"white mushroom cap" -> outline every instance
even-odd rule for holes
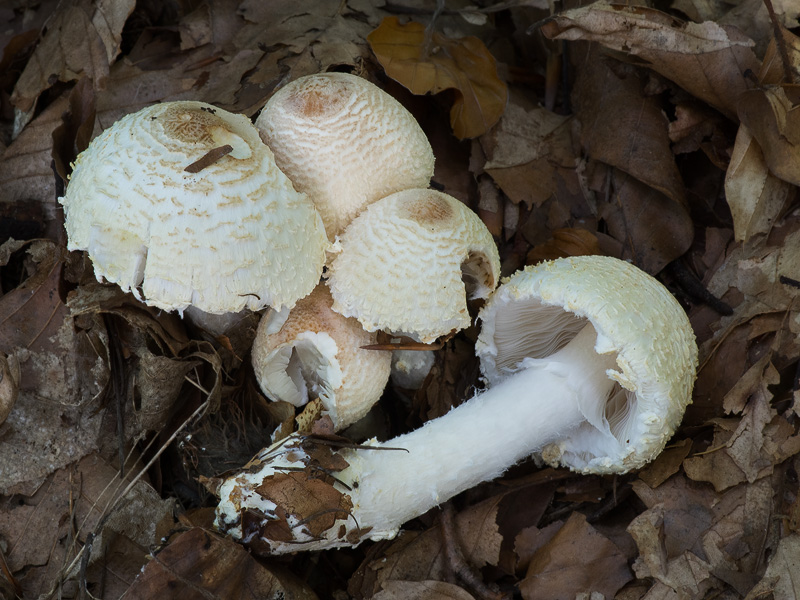
[[[690,400],[697,366],[697,349],[692,329],[684,311],[670,293],[656,280],[627,262],[600,256],[579,256],[544,263],[517,273],[502,283],[478,315],[483,326],[476,345],[482,371],[491,386],[506,379],[529,359],[544,359],[565,346],[589,321],[597,333],[595,353],[616,356],[616,369],[606,371],[608,376],[619,385],[607,403],[590,397],[579,400],[579,407],[587,421],[562,439],[543,448],[542,455],[548,464],[565,466],[584,473],[615,473],[638,468],[656,456],[675,431]]]
[[[299,407],[315,397],[320,399],[336,430],[340,430],[363,417],[380,398],[390,375],[391,352],[361,349],[377,342],[376,334],[365,332],[357,321],[334,312],[330,308],[332,301],[329,290],[321,283],[310,295],[299,301],[291,311],[269,311],[261,320],[252,350],[252,360],[259,386],[269,398],[288,402]]]
[[[341,251],[331,262],[328,282],[334,301],[333,310],[357,318],[367,331],[386,330],[399,335],[406,335],[427,344],[445,334],[467,327],[470,322],[466,298],[485,298],[498,283],[500,267],[498,251],[490,232],[475,213],[455,198],[434,190],[414,189],[395,193],[371,205],[351,223],[340,238]]]
[[[66,193],[59,201],[64,205],[70,250],[88,250],[98,279],[105,278],[150,304],[166,310],[182,311],[190,305],[209,313],[235,312],[247,308],[292,306],[297,299],[309,293],[319,281],[328,244],[321,220],[309,198],[295,191],[289,179],[276,167],[271,154],[248,119],[199,102],[171,102],[151,106],[124,117],[97,137],[77,159]],[[214,160],[214,150],[227,145],[230,151]]]
[[[262,110],[256,122],[262,137],[274,152],[277,165],[292,181],[297,189],[311,197],[321,214],[329,237],[332,241],[366,205],[397,191],[410,188],[426,188],[433,174],[434,157],[428,140],[413,116],[394,98],[363,78],[345,73],[322,73],[299,78],[277,91]]]

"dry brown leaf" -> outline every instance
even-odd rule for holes
[[[437,522],[432,528],[423,532],[405,531],[386,548],[375,547],[350,581],[348,588],[350,594],[358,598],[370,598],[387,582],[395,580],[410,581],[445,580],[450,566],[446,564],[442,538],[441,528]],[[497,521],[498,510],[504,496],[495,496],[458,513],[455,518],[457,541],[467,563],[476,569],[489,565],[496,566],[500,559],[500,549],[503,539],[498,530]]]
[[[52,133],[61,123],[62,114],[69,108],[68,95],[63,95],[51,104],[46,109],[24,128],[20,134],[3,153],[0,162],[0,187],[3,191],[1,198],[3,213],[11,213],[15,202],[28,213],[36,211],[39,221],[53,219],[55,194],[55,179],[50,165],[52,153]]]
[[[561,116],[541,108],[528,111],[511,101],[496,128],[481,138],[480,142],[487,159],[483,169],[492,177],[507,196],[514,202],[524,202],[529,206],[539,206],[555,192],[557,183],[555,172],[557,168],[574,168],[578,161],[572,141],[572,118]]]
[[[640,479],[646,483],[650,488],[656,488],[680,470],[680,466],[691,450],[693,442],[689,439],[685,439],[669,446],[651,463],[643,470],[639,474]]]
[[[145,562],[148,549],[163,532],[157,530],[157,524],[166,518],[170,521],[174,505],[173,500],[162,500],[152,487],[142,479],[135,484],[127,496],[119,500],[118,494],[130,481],[130,477],[120,480],[118,471],[96,454],[90,454],[69,467],[55,472],[34,493],[7,504],[0,511],[0,534],[7,544],[4,554],[12,572],[26,572],[23,581],[26,597],[36,597],[47,592],[56,580],[58,572],[74,558],[89,534],[97,528],[101,518],[110,515],[94,540],[93,551],[86,564],[105,563],[97,574],[101,577],[113,573],[113,578],[108,587],[118,587],[118,579],[133,579]],[[93,591],[102,579],[91,579],[90,584]],[[118,499],[117,509],[110,511],[114,499]]]
[[[623,248],[622,258],[630,259],[639,267],[652,274],[658,273],[665,266],[686,252],[692,242],[694,235],[693,224],[690,216],[684,207],[625,173],[615,169],[610,172],[610,186],[602,191],[610,193],[607,200],[598,202],[599,216],[605,220],[609,234],[620,242]],[[652,223],[659,223],[655,229]]]
[[[505,110],[508,94],[506,84],[498,78],[495,60],[482,41],[474,37],[451,39],[438,32],[433,32],[428,41],[425,28],[421,23],[411,22],[401,25],[396,17],[386,17],[378,28],[367,36],[370,46],[389,77],[399,82],[415,94],[437,93],[449,89],[455,90],[457,95],[450,114],[454,134],[460,139],[476,137],[488,131],[500,118]]]
[[[276,565],[267,567],[257,561],[240,545],[215,533],[195,527],[177,536],[163,549],[152,558],[126,594],[126,598],[142,600],[163,597],[167,589],[171,597],[187,600],[203,600],[209,598],[233,598],[241,600],[271,598],[283,598],[287,600],[316,600],[317,596],[305,583]]]
[[[372,596],[372,600],[474,600],[474,597],[462,588],[453,584],[440,581],[411,581],[391,580],[384,583],[381,591]]]
[[[535,247],[530,250],[526,258],[526,264],[531,265],[543,261],[570,256],[595,255],[601,254],[597,236],[592,232],[583,229],[567,228],[553,230],[553,237],[544,244]]]
[[[576,83],[573,98],[577,118],[581,128],[581,141],[588,155],[593,159],[618,168],[665,195],[681,207],[685,201],[684,186],[671,149],[667,120],[657,99],[645,94],[645,83],[634,68],[604,57],[597,51],[591,53]]]
[[[760,147],[755,141],[747,125],[742,124],[738,131],[729,167],[726,172],[725,183],[726,198],[732,214],[735,237],[737,241],[746,241],[756,234],[768,233],[784,206],[792,191],[792,185],[775,176],[770,172]]]
[[[109,71],[109,66],[120,51],[122,28],[135,6],[135,0],[100,0],[93,2],[83,0],[79,2],[60,4],[58,9],[47,24],[47,29],[16,85],[11,100],[24,114],[31,112],[40,93],[51,86],[58,80],[68,82],[84,75],[93,81],[95,86],[101,86]]]
[[[60,249],[51,242],[34,242],[27,251],[35,269],[34,274],[21,285],[0,298],[0,351],[15,356],[20,365],[19,397],[7,419],[0,427],[0,495],[12,492],[31,493],[48,474],[79,459],[96,448],[102,417],[98,412],[101,392],[105,387],[109,374],[105,356],[98,355],[105,333],[101,324],[87,322],[85,329],[79,329],[59,293],[63,265]]]
[[[758,315],[776,313],[785,319],[784,331],[779,340],[779,354],[787,356],[797,355],[799,351],[796,335],[800,327],[797,321],[797,299],[800,295],[800,287],[793,285],[791,281],[800,281],[800,232],[795,224],[790,223],[780,228],[774,227],[772,236],[780,240],[779,245],[773,245],[763,238],[756,238],[746,245],[734,247],[707,283],[710,292],[720,298],[730,292],[740,294],[743,299],[735,306],[734,315],[723,317],[715,327],[714,335],[700,346],[701,356],[707,356],[738,327]]]
[[[796,578],[800,568],[800,536],[795,533],[781,539],[775,552],[768,564],[762,580],[747,594],[745,600],[757,600],[771,597],[777,599],[797,600],[800,596],[800,581]]]
[[[665,513],[663,507],[656,507],[641,514],[632,521],[628,529],[639,549],[640,555],[633,564],[634,573],[641,579],[650,577],[657,580],[648,593],[647,598],[663,598],[674,597],[680,591],[683,597],[700,599],[715,585],[711,575],[711,564],[688,551],[674,558],[669,558],[664,549],[662,528],[664,523]]]
[[[574,511],[562,528],[543,546],[533,556],[528,566],[526,577],[518,584],[524,600],[555,600],[563,598],[573,598],[582,593],[599,592],[609,599],[626,583],[632,578],[625,556],[613,543],[588,524],[584,516]]]
[[[794,185],[800,185],[800,85],[786,85],[782,86],[769,86],[744,92],[739,98],[737,105],[739,118],[748,128],[752,136],[758,143],[771,173],[783,180]]]
[[[721,26],[709,20],[703,23],[682,23],[665,13],[650,8],[610,4],[602,0],[586,7],[570,10],[554,17],[542,27],[543,34],[552,39],[595,41],[609,48],[637,56],[645,60],[650,68],[730,117],[736,116],[736,99],[748,88],[744,73],[749,69],[754,73],[758,71],[759,63],[751,48],[755,43],[734,28]]]

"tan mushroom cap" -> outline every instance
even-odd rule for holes
[[[323,73],[300,78],[283,87],[272,96],[255,122],[263,139],[272,150],[279,168],[291,179],[297,189],[311,196],[322,217],[329,237],[332,241],[365,206],[392,193],[405,189],[427,187],[433,174],[434,158],[429,142],[413,116],[393,97],[363,78],[345,73]]]
[[[467,307],[467,298],[484,298],[494,289],[499,279],[500,263],[497,249],[490,232],[475,213],[455,198],[434,190],[415,189],[398,192],[370,205],[340,236],[341,250],[331,262],[328,281],[334,301],[333,310],[358,319],[367,331],[385,330],[400,335],[406,335],[424,343],[432,342],[438,337],[469,326],[470,318]]]
[[[104,278],[158,308],[181,311],[190,305],[209,313],[235,312],[245,308],[293,306],[297,299],[309,293],[319,281],[328,244],[319,215],[308,197],[295,191],[290,181],[275,165],[272,154],[248,119],[199,102],[171,102],[151,106],[126,116],[99,135],[77,159],[65,196],[59,199],[64,206],[70,250],[87,250],[99,279]],[[231,152],[214,158],[215,149],[228,145]]]
[[[478,315],[483,327],[476,346],[482,370],[490,385],[502,380],[521,366],[525,358],[544,358],[564,347],[589,320],[598,334],[595,350],[598,354],[615,354],[617,369],[606,372],[620,386],[610,399],[587,399],[579,406],[587,421],[560,441],[545,447],[541,455],[550,465],[562,465],[583,473],[617,473],[639,468],[658,454],[675,431],[691,398],[697,363],[697,348],[692,328],[684,311],[669,291],[654,278],[627,262],[603,256],[582,256],[556,260],[529,267],[504,280]]]
[[[381,397],[390,374],[391,352],[362,349],[362,346],[377,344],[376,334],[365,332],[357,320],[345,317],[331,310],[332,298],[325,284],[320,284],[310,295],[300,300],[289,313],[270,311],[261,320],[252,350],[252,361],[259,385],[270,399],[287,401],[297,407],[318,396],[337,431],[362,418]]]

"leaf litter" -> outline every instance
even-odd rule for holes
[[[0,425],[0,597],[152,597],[168,586],[181,597],[388,598],[612,598],[799,598],[800,508],[799,478],[800,232],[797,204],[800,175],[800,47],[797,6],[790,0],[771,0],[775,22],[761,0],[615,4],[542,2],[477,3],[410,0],[399,3],[327,0],[269,3],[235,0],[187,5],[86,0],[3,10],[0,112],[0,257],[0,352],[20,373],[7,417]],[[533,459],[408,524],[397,539],[334,552],[279,560],[252,555],[211,528],[214,482],[266,445],[275,426],[294,423],[292,408],[267,402],[254,385],[247,357],[257,315],[228,336],[213,336],[95,280],[85,258],[65,252],[57,191],[78,151],[119,117],[157,101],[196,99],[254,116],[275,89],[301,75],[328,70],[355,71],[395,94],[416,115],[438,152],[435,183],[477,210],[497,239],[505,274],[550,257],[596,253],[626,258],[660,278],[686,307],[698,337],[702,359],[692,407],[666,452],[638,473],[606,478],[538,468]],[[468,329],[441,346],[432,373],[416,393],[390,387],[355,441],[414,428],[465,400],[480,383],[472,349],[476,333]],[[304,513],[339,500],[312,494]]]

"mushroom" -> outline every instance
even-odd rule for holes
[[[476,214],[460,201],[444,193],[428,189],[412,189],[395,193],[369,205],[348,227],[340,237],[340,251],[331,262],[327,281],[332,293],[334,310],[346,316],[358,319],[366,331],[385,330],[397,335],[404,335],[428,344],[441,336],[466,327],[471,323],[466,298],[486,298],[499,281],[500,264],[497,248],[489,231]]]
[[[297,407],[304,406],[310,399],[318,398],[337,431],[359,420],[380,398],[390,374],[391,353],[361,349],[377,342],[376,335],[364,331],[357,320],[332,312],[330,291],[321,283],[310,295],[299,301],[291,311],[269,311],[260,322],[252,350],[252,361],[259,386],[270,399],[287,401]]]
[[[278,167],[291,179],[297,189],[310,195],[322,217],[329,237],[332,241],[366,205],[397,191],[410,188],[426,188],[433,174],[434,158],[429,142],[413,116],[394,98],[367,80],[351,74],[331,72],[301,77],[278,90],[267,103],[255,123],[262,137],[274,153]]]
[[[77,159],[65,196],[58,200],[64,205],[69,250],[88,250],[98,280],[109,280],[152,306],[181,312],[191,305],[207,313],[221,314],[271,305],[279,309],[293,304],[317,286],[329,245],[319,216],[309,198],[295,191],[289,179],[276,167],[271,152],[248,119],[203,103],[185,101],[153,105],[124,117],[100,134]]]
[[[560,462],[581,473],[622,473],[639,467],[657,455],[675,430],[690,399],[697,363],[697,350],[690,324],[679,304],[658,281],[628,263],[613,258],[585,256],[547,262],[515,274],[500,287],[480,313],[484,325],[477,345],[493,385],[443,416],[430,421],[419,429],[383,443],[372,440],[363,446],[333,450],[322,438],[295,436],[260,452],[246,469],[226,479],[220,487],[215,525],[260,552],[281,553],[356,545],[365,539],[391,539],[405,522],[473,486],[496,477],[523,458],[542,450],[550,463]]]

